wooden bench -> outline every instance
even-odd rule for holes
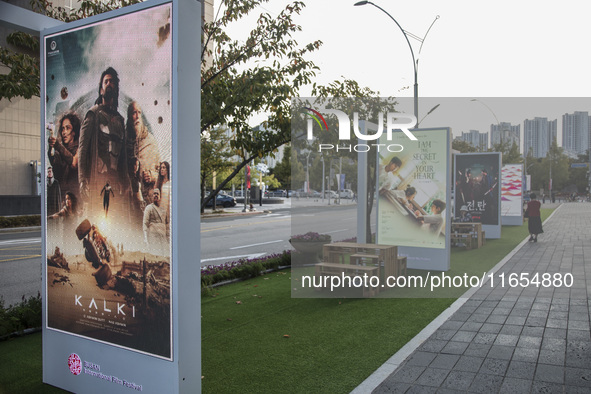
[[[378,267],[374,266],[365,266],[361,265],[345,264],[323,262],[315,265],[316,269],[315,276],[331,276],[345,274],[356,276],[362,276],[366,273],[369,277],[378,276]],[[362,287],[363,297],[376,295],[378,289],[371,287]]]
[[[451,234],[451,239],[450,241],[452,246],[460,246],[457,244],[463,244],[466,249],[468,250],[472,249],[473,245],[473,241],[472,234],[470,233],[463,233],[455,232]]]
[[[396,271],[396,275],[397,277],[404,276],[406,277],[407,273],[407,257],[405,256],[400,256],[397,258]]]
[[[368,261],[372,266],[378,266],[380,257],[379,255],[364,253],[355,253],[350,256],[350,262],[351,264],[360,265],[368,265]]]
[[[457,243],[461,243],[465,245],[466,249],[478,248],[483,246],[485,243],[485,233],[482,229],[482,224],[478,222],[454,222],[451,226],[451,240],[452,246]]]

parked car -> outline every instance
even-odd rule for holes
[[[222,194],[218,194],[216,197],[216,206],[218,207],[222,207],[227,208],[236,206],[236,199],[228,195]],[[204,206],[209,207],[213,207],[213,199],[212,199]]]
[[[339,190],[339,194],[340,198],[346,198],[348,199],[353,198],[354,193],[353,192],[351,189],[344,189],[340,191]]]
[[[328,191],[325,191],[325,198],[335,199],[338,198],[338,194],[334,191],[330,190],[326,190]]]

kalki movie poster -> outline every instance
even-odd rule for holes
[[[172,359],[171,251],[172,151],[172,124],[171,81],[172,69],[171,4],[164,4],[112,19],[45,37],[45,74],[46,101],[45,122],[46,203],[47,225],[46,230],[47,328],[64,332],[166,359]]]
[[[485,225],[499,225],[500,195],[500,153],[476,153],[474,154],[455,154],[455,215],[457,221],[479,222]]]

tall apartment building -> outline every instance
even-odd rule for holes
[[[488,146],[489,133],[481,133],[477,130],[471,130],[468,132],[462,132],[462,135],[460,139],[469,143],[480,151],[483,152],[488,150]]]
[[[591,123],[589,119],[589,115],[587,111],[575,111],[574,114],[564,114],[562,118],[562,146],[568,153],[576,155],[579,154],[584,154],[589,148],[591,139],[590,136],[590,132]]]
[[[531,150],[533,157],[540,158],[546,157],[547,154],[550,148],[557,137],[557,119],[550,121],[546,118],[536,117],[532,120],[528,119],[524,120],[524,155],[527,156]]]
[[[508,122],[501,122],[498,124],[491,124],[491,146],[497,145],[502,142],[511,145],[515,143],[519,149],[520,147],[520,125],[512,125]]]

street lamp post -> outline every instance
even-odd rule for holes
[[[428,112],[417,124],[417,128],[418,128],[420,124],[426,117],[437,109],[440,105],[439,103],[432,108]]]
[[[393,17],[385,10],[379,6],[375,4],[370,1],[360,1],[356,3],[355,2],[354,6],[361,6],[369,4],[377,8],[386,14],[389,18],[393,20],[399,28],[403,34],[410,49],[413,62],[414,76],[414,115],[417,122],[416,127],[418,127],[419,118],[418,113],[418,59],[416,59],[413,48],[409,40],[408,35],[416,39],[421,42],[421,46],[419,50],[419,54],[425,39],[429,31],[437,19],[439,19],[439,15],[436,16],[435,20],[434,20],[422,39],[420,37],[416,36],[411,33],[404,30],[394,17]]]
[[[325,193],[325,164],[323,156],[321,152],[321,157],[320,159],[322,163],[322,203],[324,203]]]
[[[305,190],[307,197],[309,197],[308,195],[310,190],[309,177],[309,159],[311,152],[312,151],[309,151],[306,157],[306,190]]]

